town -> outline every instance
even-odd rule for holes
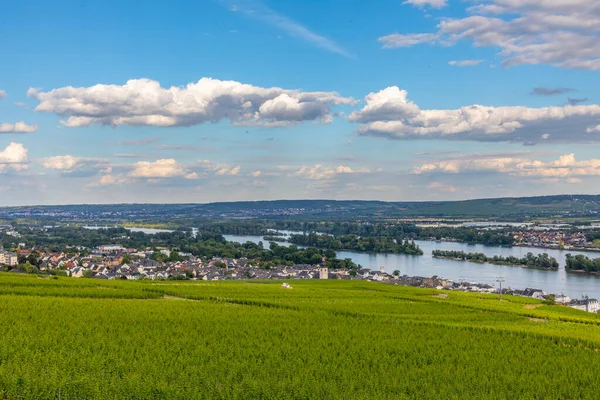
[[[182,253],[163,248],[157,252],[127,248],[119,244],[104,244],[90,250],[79,248],[77,253],[54,252],[45,252],[38,249],[20,249],[16,252],[8,252],[0,249],[0,267],[3,272],[26,273],[33,273],[105,280],[198,280],[209,281],[257,279],[261,280],[320,279],[358,280],[450,291],[461,291],[494,294],[499,294],[500,290],[488,284],[470,283],[464,280],[454,281],[436,276],[426,277],[400,275],[400,271],[396,270],[391,274],[387,273],[383,266],[376,270],[366,268],[352,269],[343,268],[331,269],[327,267],[325,257],[318,265],[302,264],[273,266],[266,269],[260,268],[244,257],[238,259],[219,257],[204,260],[189,253]],[[593,313],[600,313],[600,303],[594,298],[573,299],[562,294],[549,294],[541,289],[527,288],[523,290],[504,288],[502,294],[538,299]],[[283,288],[292,288],[288,284],[284,283]]]

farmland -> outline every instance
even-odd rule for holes
[[[101,281],[61,277],[54,279],[0,273],[0,398],[13,399],[22,398],[235,399],[316,399],[409,398],[422,399],[457,398],[596,398],[600,388],[597,371],[600,366],[600,316],[520,297],[505,296],[501,303],[496,296],[429,290],[357,281],[291,281],[293,290],[281,289],[281,282],[147,282]]]

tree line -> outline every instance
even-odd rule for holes
[[[530,252],[528,252],[526,256],[521,258],[513,256],[504,257],[495,255],[493,256],[488,256],[482,253],[467,253],[462,251],[442,250],[433,250],[432,253],[433,257],[440,258],[454,259],[463,261],[504,265],[517,265],[532,268],[536,268],[556,270],[560,265],[554,257],[550,257],[547,253],[539,254],[537,256]]]
[[[593,259],[583,255],[579,254],[574,256],[570,253],[566,255],[566,270],[576,271],[595,272],[600,272],[600,258]]]
[[[370,252],[393,253],[398,253],[414,255],[421,255],[424,253],[416,243],[405,238],[379,237],[362,237],[355,235],[349,235],[333,236],[325,234],[318,234],[314,232],[307,235],[298,234],[289,236],[291,237],[287,240],[291,243],[304,246],[311,246],[335,250],[349,250]]]

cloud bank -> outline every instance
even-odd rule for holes
[[[45,92],[30,88],[27,94],[39,100],[39,104],[34,110],[41,112],[53,113],[63,118],[62,123],[68,127],[89,126],[93,124],[115,126],[123,125],[171,127],[176,126],[191,126],[209,122],[228,120],[234,125],[288,126],[307,121],[318,123],[330,123],[333,117],[332,106],[352,105],[356,102],[351,98],[343,97],[334,92],[305,92],[298,90],[287,90],[275,87],[264,88],[233,81],[224,81],[208,78],[203,78],[184,87],[162,88],[159,82],[148,79],[129,80],[123,85],[108,85],[100,84],[89,87],[64,87]]]
[[[359,135],[383,137],[393,139],[428,139],[467,140],[501,142],[521,142],[525,144],[534,144],[542,140],[546,142],[564,142],[568,143],[596,141],[600,139],[594,127],[600,122],[600,105],[571,105],[537,108],[530,108],[522,106],[512,106],[498,107],[478,105],[465,106],[457,109],[424,110],[408,99],[408,93],[394,85],[375,93],[371,93],[364,98],[366,103],[363,108],[350,114],[349,120],[359,123]]]

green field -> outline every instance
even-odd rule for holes
[[[507,295],[501,303],[496,296],[437,291],[355,281],[289,281],[293,289],[281,289],[281,282],[128,282],[62,278],[54,279],[0,273],[0,399],[93,399],[464,399],[546,399],[597,398],[600,391],[600,316]]]

